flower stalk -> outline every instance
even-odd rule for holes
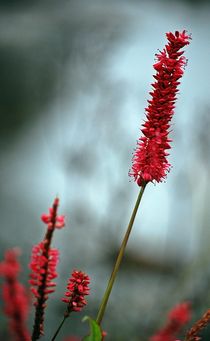
[[[66,314],[63,318],[63,319],[57,329],[54,335],[51,340],[52,341],[54,341],[55,340],[63,325],[65,321],[69,315],[67,316]]]
[[[131,232],[136,215],[143,195],[146,185],[146,181],[141,187],[139,194],[130,219],[128,226],[121,245],[119,251],[113,270],[111,275],[105,292],[100,306],[96,320],[96,322],[100,325],[102,321],[111,292],[118,272],[123,258],[128,240]]]
[[[210,309],[208,309],[201,318],[197,321],[195,323],[187,333],[186,336],[185,341],[197,341],[201,340],[201,337],[199,335],[202,330],[210,323]]]

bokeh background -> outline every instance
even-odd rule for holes
[[[185,29],[192,34],[192,43],[185,49],[188,62],[185,74],[182,80],[172,127],[173,148],[169,159],[173,167],[166,182],[158,185],[148,184],[128,246],[126,256],[110,299],[103,325],[108,334],[107,341],[145,341],[163,324],[169,309],[175,304],[183,300],[191,300],[194,312],[194,321],[209,307],[210,297],[210,247],[210,187],[209,183],[210,157],[210,2],[199,0],[190,1],[83,0],[4,1],[0,0],[0,108],[1,116],[0,135],[1,171],[0,182],[0,213],[1,221],[0,240],[1,260],[6,249],[18,246],[22,249],[21,261],[23,265],[22,281],[27,284],[29,259],[32,246],[40,241],[44,234],[44,227],[40,220],[40,215],[47,211],[56,195],[61,198],[60,213],[66,214],[67,226],[61,231],[56,231],[54,245],[61,251],[57,293],[50,298],[46,315],[45,340],[49,340],[66,307],[59,300],[65,289],[67,279],[74,267],[87,272],[91,278],[91,293],[88,306],[84,312],[75,315],[65,324],[59,340],[68,335],[84,335],[89,327],[80,321],[84,314],[95,316],[139,189],[128,176],[131,161],[151,86],[155,53],[165,45],[165,32]],[[6,320],[1,313],[0,326],[0,340],[8,340]],[[210,336],[207,328],[203,340],[209,340]],[[33,308],[28,325],[33,323]]]

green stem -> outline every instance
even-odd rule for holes
[[[52,339],[50,340],[53,341],[54,341],[57,336],[65,321],[68,316],[64,316],[64,317],[62,321],[56,331]]]
[[[138,209],[140,203],[146,186],[146,183],[144,183],[141,188],[135,205],[128,225],[127,230],[123,239],[113,270],[111,275],[105,292],[102,300],[96,320],[96,322],[100,325],[103,318],[108,300],[118,271],[124,254],[125,250],[132,228]]]

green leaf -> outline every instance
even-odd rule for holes
[[[90,334],[82,339],[82,341],[102,341],[102,334],[100,326],[98,325],[96,321],[87,316],[85,316],[82,321],[87,321],[89,322],[90,330]]]

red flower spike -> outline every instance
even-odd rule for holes
[[[142,127],[141,131],[144,135],[139,139],[132,161],[132,167],[129,173],[130,176],[133,176],[138,185],[141,186],[146,183],[155,181],[160,182],[164,180],[171,166],[168,162],[167,157],[170,154],[166,151],[171,148],[170,145],[171,140],[168,138],[170,125],[170,122],[174,113],[176,97],[178,90],[177,88],[180,83],[178,80],[182,77],[184,67],[186,64],[186,59],[182,55],[184,51],[178,51],[190,43],[189,42],[190,36],[186,34],[186,31],[180,32],[176,31],[174,35],[170,32],[166,34],[168,42],[162,52],[156,54],[157,60],[153,66],[156,72],[154,76],[155,81],[152,85],[153,89],[150,93],[152,99],[148,100],[149,106],[145,109],[146,113],[146,120]]]
[[[87,303],[85,299],[84,300],[84,296],[89,295],[89,286],[90,280],[89,276],[85,274],[86,273],[80,271],[74,270],[69,280],[68,279],[67,290],[63,299],[62,297],[62,301],[68,304],[66,313],[65,314],[66,318],[73,311],[81,311],[81,310]]]
[[[10,320],[9,327],[14,341],[29,341],[30,337],[29,333],[26,327],[26,321],[28,316],[29,306],[29,296],[25,288],[18,280],[18,276],[21,270],[21,268],[17,258],[20,253],[18,249],[10,249],[5,254],[5,260],[0,263],[0,275],[6,280],[2,287],[3,295],[4,307],[4,311]]]
[[[168,320],[166,326],[159,331],[153,336],[150,339],[150,341],[174,341],[177,335],[181,330],[189,321],[191,318],[191,312],[190,305],[188,302],[184,302],[180,304],[179,304],[172,309],[169,313],[168,316]]]
[[[46,302],[50,294],[54,292],[56,284],[53,280],[57,277],[56,267],[58,262],[59,253],[57,249],[51,248],[51,243],[54,231],[57,227],[59,229],[65,226],[64,216],[58,216],[57,213],[59,203],[59,199],[57,197],[54,201],[52,208],[49,209],[49,214],[44,214],[41,218],[44,223],[47,224],[47,230],[43,241],[33,247],[32,252],[30,267],[32,271],[29,281],[31,285],[31,290],[36,299],[34,305],[36,308],[35,318],[32,337],[32,341],[39,339],[44,332],[44,313],[46,306]]]

